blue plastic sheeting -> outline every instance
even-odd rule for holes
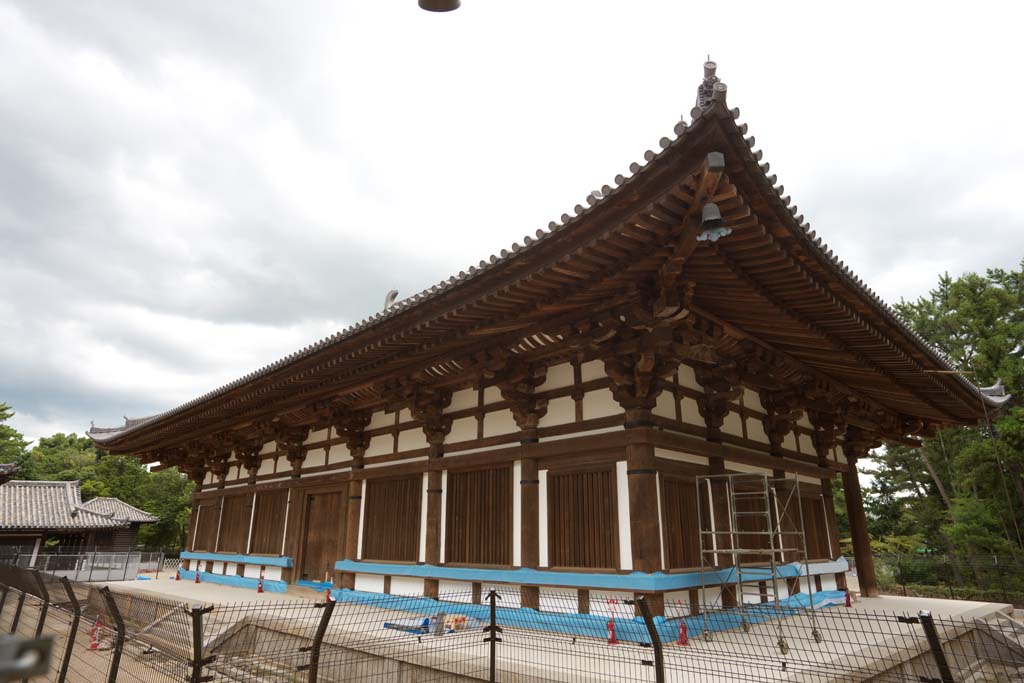
[[[491,582],[524,585],[550,586],[644,592],[657,592],[681,590],[702,587],[701,571],[676,574],[634,572],[627,574],[607,574],[549,571],[526,568],[505,570],[481,568],[443,567],[432,565],[405,565],[342,560],[335,563],[335,569],[339,571],[473,582]],[[736,568],[731,567],[705,573],[704,582],[708,584],[736,583]],[[795,563],[776,567],[776,576],[783,578],[802,576],[802,566]],[[771,570],[756,570],[744,569],[744,580],[753,582],[771,578]]]
[[[200,582],[219,584],[257,590],[259,579],[233,575],[221,575],[204,572],[200,572]],[[264,592],[277,592],[284,593],[287,589],[287,585],[284,581],[263,579],[263,586]],[[180,577],[182,581],[194,581],[195,571],[180,570]]]
[[[498,625],[601,639],[607,638],[609,617],[589,614],[568,614],[541,612],[528,608],[513,609],[496,607],[496,616]],[[489,606],[464,603],[442,602],[429,598],[401,597],[342,589],[332,591],[332,596],[339,601],[422,615],[461,614],[485,623],[489,623]],[[706,617],[709,630],[715,632],[732,630],[742,627],[742,616],[750,623],[758,623],[796,614],[798,608],[806,608],[809,604],[807,594],[799,594],[779,602],[745,606],[742,612],[734,609],[710,613]],[[645,626],[640,618],[619,617],[614,619],[617,639],[624,642],[649,643],[650,639]],[[663,643],[676,642],[679,632],[679,619],[654,618],[654,624]],[[819,609],[840,603],[846,598],[843,591],[822,591],[814,594],[814,604]],[[694,616],[685,618],[689,637],[696,637],[704,632],[705,616]]]
[[[137,575],[135,580],[151,580],[151,577],[143,575]]]
[[[293,562],[292,558],[284,556],[262,556],[235,554],[182,551],[180,554],[181,559],[188,559],[236,563],[289,568],[293,566]]]

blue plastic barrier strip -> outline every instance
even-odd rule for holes
[[[259,583],[259,579],[234,575],[222,575],[205,572],[200,572],[200,583],[211,583],[256,590]],[[277,592],[284,593],[287,589],[287,583],[283,581],[263,579],[263,586],[264,592]],[[180,570],[181,581],[194,581],[196,572],[187,570]]]

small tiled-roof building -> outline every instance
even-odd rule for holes
[[[14,480],[0,486],[0,554],[7,555],[30,552],[34,555],[38,554],[47,540],[56,539],[61,550],[94,550],[127,551],[134,546],[140,524],[158,521],[157,517],[115,498],[99,498],[83,503],[79,481],[30,481]]]

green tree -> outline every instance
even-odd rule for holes
[[[14,463],[18,466],[19,472],[16,476],[20,478],[25,478],[30,462],[27,449],[30,444],[21,433],[6,423],[16,414],[7,403],[0,403],[0,463]]]

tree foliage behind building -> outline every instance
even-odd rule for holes
[[[80,481],[83,500],[106,496],[114,497],[160,517],[157,523],[141,525],[139,533],[139,543],[148,547],[177,548],[183,543],[191,510],[190,506],[193,484],[174,468],[152,473],[131,456],[112,455],[97,449],[88,437],[59,433],[43,438],[34,446],[6,422],[14,415],[13,408],[0,402],[0,462],[12,462],[18,465],[17,479],[44,481]]]

